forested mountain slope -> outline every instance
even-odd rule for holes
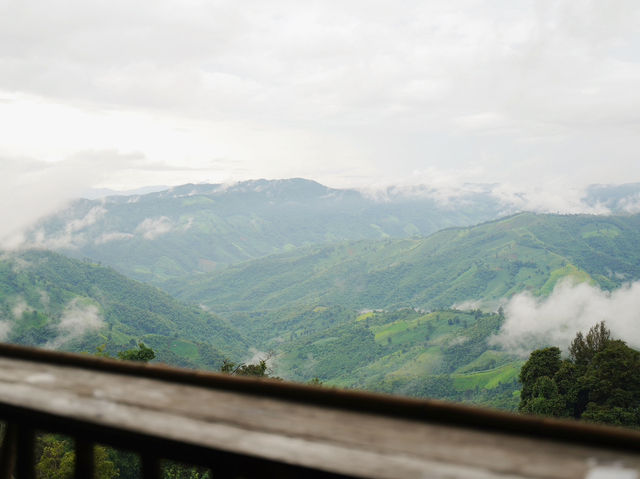
[[[524,290],[546,295],[560,278],[570,275],[578,280],[594,281],[607,290],[640,276],[640,216],[540,215],[526,213],[471,227],[447,229],[425,238],[348,242],[326,246],[313,246],[240,264],[221,271],[193,276],[183,281],[164,283],[166,289],[186,301],[201,303],[218,312],[269,310],[296,305],[340,306],[358,309],[390,309],[408,307],[429,309],[446,308],[465,300],[498,300]]]
[[[497,217],[505,206],[487,193],[468,193],[448,203],[426,188],[405,192],[400,190],[386,191],[384,198],[374,199],[355,190],[331,189],[308,179],[246,181],[233,185],[186,185],[159,192],[142,195],[109,197],[103,200],[79,200],[63,211],[35,227],[28,236],[28,243],[80,258],[86,257],[105,263],[136,279],[154,282],[196,272],[214,271],[226,265],[313,244],[323,244],[348,240],[409,237],[428,234],[449,226],[468,225]]]
[[[29,251],[18,254],[3,254],[0,260],[0,332],[3,340],[17,343],[79,351],[93,352],[97,346],[105,344],[110,354],[129,348],[141,340],[155,349],[159,360],[185,366],[217,367],[225,355],[240,358],[246,353],[247,345],[243,337],[221,319],[196,307],[184,305],[160,290],[129,279],[111,269],[72,259],[48,251]]]

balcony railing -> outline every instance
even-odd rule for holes
[[[36,430],[66,434],[76,439],[75,478],[93,477],[93,445],[99,443],[139,453],[144,478],[160,478],[160,460],[169,459],[210,468],[214,477],[253,477],[496,478],[640,478],[640,432],[512,414],[441,402],[331,389],[119,361],[0,344],[0,419],[7,423],[0,459],[1,478],[34,479],[34,439]]]

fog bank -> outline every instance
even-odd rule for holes
[[[600,288],[586,283],[576,284],[567,279],[558,283],[549,297],[537,298],[526,292],[514,296],[504,307],[506,321],[497,335],[490,339],[491,344],[498,345],[510,352],[524,356],[538,347],[555,345],[565,350],[578,331],[586,332],[592,325],[604,320],[615,338],[623,339],[632,347],[640,349],[640,282],[631,283],[611,292],[601,290]]]

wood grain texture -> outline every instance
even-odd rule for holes
[[[209,448],[268,459],[358,477],[391,478],[577,478],[601,479],[631,474],[640,479],[640,457],[631,453],[575,445],[508,434],[428,423],[320,406],[146,378],[5,358],[0,358],[0,405],[17,406],[99,425],[115,427],[153,437],[165,438]]]

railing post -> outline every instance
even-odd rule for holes
[[[16,424],[8,423],[4,427],[4,435],[2,443],[2,449],[0,453],[0,479],[9,479],[12,477],[15,465],[17,432]]]
[[[141,454],[142,471],[142,475],[143,479],[160,479],[160,459],[150,454]]]
[[[75,451],[76,455],[75,464],[75,470],[74,477],[77,479],[89,479],[93,478],[94,464],[94,446],[92,442],[80,437],[75,437]]]
[[[17,439],[16,443],[17,447],[16,472],[16,479],[35,479],[35,434],[34,430],[24,425],[17,427]]]

